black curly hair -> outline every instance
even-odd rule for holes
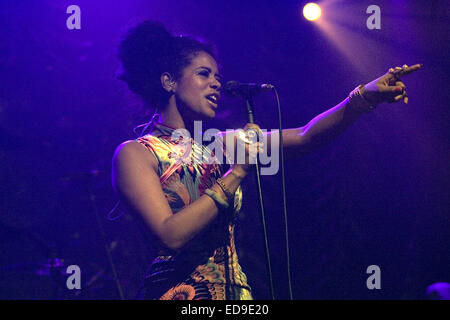
[[[120,43],[118,50],[118,57],[123,68],[117,77],[126,82],[130,90],[134,93],[142,97],[147,104],[157,109],[163,108],[167,101],[169,95],[162,87],[160,80],[161,75],[165,72],[170,73],[176,81],[181,78],[184,68],[188,66],[196,55],[201,52],[205,52],[216,58],[215,51],[212,46],[193,38],[182,36],[172,36],[161,23],[147,20],[130,29],[127,33],[125,37]]]

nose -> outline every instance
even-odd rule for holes
[[[210,85],[210,87],[218,91],[219,91],[221,87],[221,83],[222,82],[218,81],[215,77]]]

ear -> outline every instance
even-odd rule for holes
[[[171,74],[167,72],[164,72],[161,76],[160,78],[162,87],[169,93],[173,93],[176,89],[176,83],[173,78]]]

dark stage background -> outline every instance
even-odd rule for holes
[[[327,1],[326,25],[322,28],[300,16],[299,11],[306,2],[298,1],[56,1],[5,1],[0,4],[0,299],[120,299],[96,217],[100,218],[125,298],[133,298],[143,273],[151,258],[132,217],[126,213],[112,222],[107,216],[117,201],[110,183],[111,157],[116,146],[125,140],[135,138],[131,128],[149,119],[139,110],[140,103],[115,76],[119,65],[115,55],[119,41],[128,27],[148,18],[163,22],[174,33],[191,34],[216,44],[225,80],[272,83],[277,86],[281,99],[284,128],[305,125],[311,118],[342,101],[353,88],[376,78],[390,67],[423,63],[424,68],[406,78],[410,104],[381,105],[372,113],[363,117],[332,143],[297,160],[286,162],[287,193],[294,299],[424,299],[427,286],[436,282],[450,282],[449,165],[449,105],[448,101],[449,1]],[[257,299],[269,298],[260,220],[254,182],[251,176],[244,184],[244,208],[237,225],[237,242],[241,262]],[[263,185],[277,299],[288,299],[281,189],[281,176],[263,176]],[[242,101],[225,98],[217,118],[208,125],[222,129],[243,127],[247,119]],[[276,101],[270,93],[256,98],[256,121],[264,128],[277,128]],[[82,273],[82,290],[66,289],[66,267],[73,264],[80,266]],[[366,267],[377,264],[381,269],[381,290],[367,290]],[[66,8],[73,3],[81,7],[81,30],[68,30]],[[366,9],[371,3],[381,7],[381,30],[368,30]]]

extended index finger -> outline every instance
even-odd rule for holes
[[[398,76],[401,77],[407,75],[416,71],[420,69],[423,65],[421,64],[415,64],[415,65],[407,67],[398,72]]]

